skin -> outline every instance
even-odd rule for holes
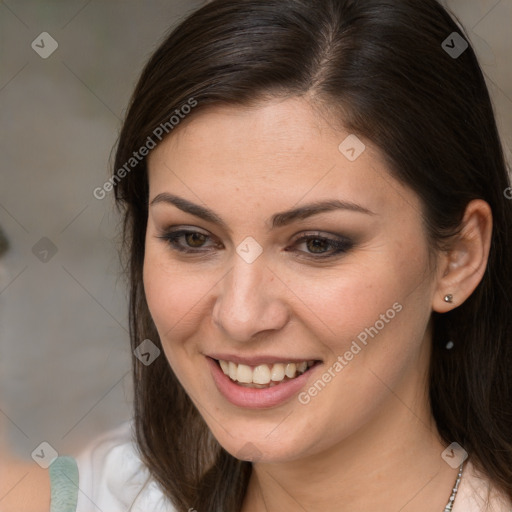
[[[241,457],[250,442],[258,453],[242,512],[271,511],[300,506],[309,511],[338,511],[340,502],[349,510],[439,511],[445,507],[457,473],[439,457],[446,445],[440,441],[429,410],[427,375],[430,353],[430,317],[433,310],[443,312],[462,303],[482,278],[489,248],[492,219],[487,203],[475,201],[468,206],[463,233],[432,262],[421,217],[421,204],[416,194],[391,177],[380,152],[368,141],[362,155],[351,163],[337,148],[349,133],[332,127],[305,98],[268,101],[252,108],[228,107],[209,109],[193,117],[154,150],[149,159],[150,202],[161,193],[171,193],[215,211],[227,227],[201,219],[162,201],[149,206],[144,269],[144,291],[168,361],[220,444],[233,455]],[[397,302],[403,308],[307,406],[293,398],[278,406],[253,411],[233,405],[217,390],[206,362],[206,355],[221,352],[242,356],[269,355],[323,361],[310,377],[306,389],[335,363],[337,356],[348,351],[353,340]],[[320,214],[272,230],[268,220],[276,213],[311,202],[336,198],[358,204],[372,213],[338,210]],[[345,253],[324,259],[314,258],[333,251],[331,245],[294,242],[302,234],[333,238],[344,235],[354,242]],[[171,227],[186,227],[208,237],[180,237],[181,246],[203,251],[201,255],[180,253],[162,235]],[[252,263],[245,262],[235,250],[248,235],[256,239],[264,252]],[[442,301],[447,292],[455,296],[453,305]]]
[[[20,460],[10,454],[8,446],[2,446],[0,453],[0,512],[48,512],[50,509],[50,485],[49,474],[47,470],[41,468],[33,462]]]

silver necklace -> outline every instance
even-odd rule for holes
[[[455,499],[458,489],[462,475],[463,471],[464,462],[460,465],[459,470],[459,472],[448,503],[445,508],[443,512],[451,512],[452,510]]]

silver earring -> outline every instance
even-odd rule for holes
[[[444,301],[448,303],[452,303],[453,301],[453,295],[451,294],[447,294],[446,296],[445,294]]]

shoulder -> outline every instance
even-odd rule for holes
[[[48,471],[39,467],[36,463],[3,458],[0,462],[0,512],[50,512],[50,481]]]
[[[135,442],[133,422],[127,421],[118,427],[107,432],[96,438],[76,457],[79,473],[81,491],[78,498],[77,512],[91,512],[99,509],[111,512],[124,512],[128,510],[135,512],[145,512],[149,510],[156,512],[176,512],[160,489],[157,483],[152,479],[148,469],[142,462]]]
[[[508,512],[512,511],[512,502],[507,498],[496,491],[487,477],[478,471],[476,469],[468,459],[465,465],[458,492],[454,503],[453,512]]]

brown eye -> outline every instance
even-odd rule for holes
[[[190,232],[185,235],[185,239],[187,243],[190,247],[197,248],[202,246],[207,238],[207,236],[197,232]]]
[[[313,253],[322,253],[329,249],[330,243],[329,241],[325,239],[316,238],[312,238],[308,240],[307,239],[306,244],[307,248]]]
[[[298,250],[297,253],[303,253],[299,256],[311,257],[309,258],[319,260],[321,259],[339,256],[353,248],[354,243],[351,239],[344,237],[330,238],[322,236],[318,234],[312,234],[303,236],[296,240],[294,246],[304,246],[306,250]]]
[[[170,231],[166,231],[159,236],[158,237],[170,245],[172,249],[176,250],[183,253],[203,253],[212,249],[206,244],[211,237],[203,233],[197,231],[180,229],[182,230]]]

